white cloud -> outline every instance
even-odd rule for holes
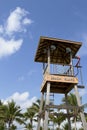
[[[19,104],[20,106],[21,107],[23,111],[27,108],[31,106],[33,102],[34,102],[38,99],[35,97],[31,97],[33,98],[29,99],[29,93],[27,92],[22,93],[16,92],[14,94],[9,97],[5,100],[3,100],[3,101],[6,105],[8,101],[14,100],[18,106]]]
[[[32,20],[27,18],[26,17],[23,21],[23,23],[24,25],[29,24],[33,23],[32,22]]]
[[[19,78],[18,76],[18,81],[22,81],[26,78],[24,76],[20,76]]]
[[[26,11],[26,10],[19,7],[16,8],[16,9],[11,12],[7,19],[6,19],[4,24],[0,25],[0,58],[5,57],[3,56],[8,56],[14,53],[20,49],[23,43],[23,38],[18,38],[19,35],[18,34],[23,33],[21,32],[25,32],[27,31],[26,26],[26,25],[30,25],[32,22],[32,20],[27,17],[29,16],[26,16],[30,13]],[[17,35],[16,34],[17,32]]]
[[[28,12],[25,10],[19,7],[18,7],[12,12],[11,12],[7,20],[6,25],[6,33],[9,34],[13,34],[14,32],[18,32],[25,31],[24,26],[28,24],[31,24],[32,22],[32,20],[28,18],[27,17]]]
[[[4,26],[0,25],[0,33],[3,33],[3,27]]]
[[[10,55],[14,53],[19,50],[23,42],[23,40],[21,39],[17,40],[11,39],[12,40],[7,40],[1,37],[0,38],[0,58],[2,58],[2,57]]]

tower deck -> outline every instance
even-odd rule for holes
[[[74,88],[74,84],[75,86],[78,82],[78,79],[76,77],[72,76],[58,75],[51,75],[53,74],[49,75],[48,74],[46,75],[45,76],[41,86],[41,92],[46,92],[47,87],[47,83],[50,82],[50,92],[53,93],[67,93],[73,89]]]

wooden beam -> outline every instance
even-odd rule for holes
[[[69,117],[73,117],[77,115],[78,113],[73,114],[72,112],[71,114],[69,113],[70,114],[64,113],[52,113],[48,115],[57,116],[62,116]]]
[[[77,84],[78,83],[78,79],[76,77],[70,76],[64,76],[60,75],[62,76],[58,75],[48,75],[48,73],[45,77],[46,82],[47,81],[56,82],[62,83],[60,82],[64,83],[68,83]]]
[[[82,108],[78,106],[67,105],[69,106],[65,105],[46,105],[45,109],[50,108],[63,109],[68,109],[73,110],[77,109],[80,110]]]

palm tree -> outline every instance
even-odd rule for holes
[[[54,117],[53,115],[50,115],[50,119],[54,122],[53,123],[57,125],[57,130],[60,130],[60,126],[61,124],[66,118],[63,114],[65,113],[62,112],[55,112],[55,113]]]
[[[63,128],[63,130],[68,130],[69,128],[68,122],[66,123],[62,126]]]
[[[10,129],[11,130],[16,130],[17,128],[17,126],[13,125],[12,125]]]
[[[0,123],[4,117],[3,115],[4,113],[4,107],[2,106],[4,106],[2,102],[1,101],[0,99]]]
[[[14,127],[14,121],[15,121],[21,124],[23,123],[23,119],[21,118],[23,118],[23,114],[21,112],[20,106],[17,106],[16,104],[13,100],[10,102],[8,102],[7,106],[6,104],[5,113],[5,119],[8,129],[9,130],[13,129],[11,128]]]
[[[69,93],[71,94],[67,96],[68,98],[67,97],[68,103],[69,105],[78,106],[77,100],[75,94],[71,93]],[[76,127],[76,121],[80,121],[80,117],[79,114],[73,118],[72,121],[75,122],[75,129]],[[72,110],[69,112],[73,113],[76,113],[76,110]],[[65,104],[66,100],[64,97],[62,100]]]
[[[76,96],[72,93],[71,92],[69,96],[68,94],[68,98],[67,98],[69,105],[76,105],[77,106],[78,105],[77,102]],[[65,97],[64,99],[63,97],[62,102],[64,102],[65,104],[66,101]]]
[[[81,130],[85,130],[82,128],[78,129]]]
[[[35,103],[32,104],[33,108],[37,111],[35,112],[39,112],[40,106],[40,101],[41,103],[40,99],[37,99]]]
[[[40,109],[41,100],[40,99],[36,99],[38,100],[34,103],[33,104],[32,106],[36,113],[35,115],[36,119],[35,121],[38,122],[38,116]],[[45,100],[43,101],[42,112],[44,110],[45,104]],[[44,115],[43,113],[42,119],[43,123],[44,123]],[[42,127],[39,128],[42,129]],[[44,125],[44,124],[43,124],[43,125]]]
[[[32,130],[32,125],[30,123],[26,123],[24,128],[27,130]]]
[[[36,99],[38,100],[34,103],[33,104],[32,106],[33,108],[36,112],[37,113],[38,113],[40,109],[40,105],[41,101],[40,99]],[[44,110],[45,105],[45,101],[43,101],[42,111],[43,110]]]
[[[33,103],[31,107],[27,108],[27,110],[24,114],[25,118],[26,121],[27,119],[28,123],[25,123],[25,128],[28,130],[32,129],[34,127],[33,124],[33,120],[35,122],[39,121],[36,119],[38,118],[38,114],[40,109],[40,105],[41,101],[38,99],[35,103]],[[45,101],[43,102],[42,111],[44,109]],[[42,129],[42,128],[43,127],[39,128]],[[44,116],[43,119],[44,121]]]
[[[33,107],[33,106],[30,107],[26,109],[28,110],[24,113],[25,121],[28,123],[25,123],[25,128],[28,130],[32,130],[33,126],[33,121],[35,121],[35,117],[34,119],[36,112]]]
[[[5,106],[1,101],[0,99],[0,129],[2,130],[6,129],[5,118]]]

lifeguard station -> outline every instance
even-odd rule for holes
[[[40,91],[41,91],[42,96],[41,97],[40,111],[38,115],[38,123],[37,130],[41,130],[40,129],[41,118],[45,119],[44,120],[43,130],[48,130],[49,127],[48,126],[49,115],[52,114],[53,115],[54,113],[52,112],[51,114],[50,109],[52,108],[53,109],[65,109],[67,113],[64,114],[64,116],[66,116],[68,120],[69,128],[69,130],[71,130],[71,123],[70,118],[74,116],[76,117],[78,113],[80,114],[84,130],[87,130],[87,126],[84,113],[82,107],[78,91],[78,88],[84,88],[83,84],[79,85],[78,73],[78,69],[81,69],[80,62],[80,57],[77,56],[77,53],[82,45],[82,43],[68,40],[59,39],[55,38],[45,37],[41,36],[40,39],[36,53],[35,58],[35,62],[39,62],[43,63],[43,80]],[[54,96],[55,92],[57,94],[65,94],[66,104],[62,105],[54,105],[54,103],[52,103],[50,99],[50,95],[53,94]],[[74,89],[77,100],[78,106],[72,106],[68,104],[67,100],[67,96],[68,94],[72,89]],[[71,110],[76,110],[76,112],[72,114],[68,112]],[[44,101],[45,99],[45,106],[43,111],[43,107],[42,109]],[[54,128],[51,129],[54,130]],[[58,116],[60,116],[59,114]]]

